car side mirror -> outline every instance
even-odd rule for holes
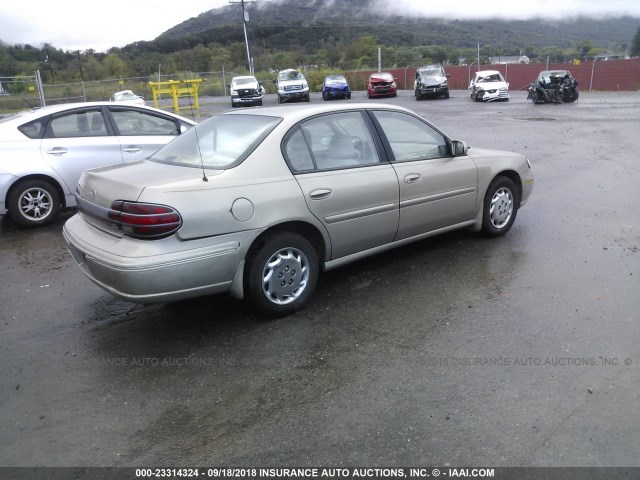
[[[275,80],[272,80],[272,81],[274,85],[277,84],[277,80],[273,79]]]
[[[448,74],[448,73],[444,75],[448,78],[452,75],[450,74]]]
[[[507,88],[509,88],[509,84],[510,85],[507,81],[506,84]]]
[[[264,81],[260,81],[258,82],[260,86],[263,86],[264,85]]]
[[[464,142],[460,141],[452,141],[452,152],[454,156],[461,156],[466,155],[468,151],[468,147]]]

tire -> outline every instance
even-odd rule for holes
[[[450,97],[449,91],[447,90],[444,95],[444,99],[449,99]]]
[[[311,296],[316,286],[319,273],[319,264],[318,255],[315,249],[307,239],[298,234],[290,232],[275,232],[266,236],[256,245],[250,249],[245,267],[244,287],[249,300],[258,312],[270,317],[279,317],[288,315],[302,308]],[[278,283],[272,282],[272,278],[276,279]]]
[[[533,104],[537,104],[541,103],[539,94],[536,90],[532,95],[532,100]]]
[[[346,99],[351,99],[351,93],[349,93],[346,95]]]
[[[278,95],[278,100],[279,104],[282,104],[283,103],[283,99],[282,97]]]
[[[58,217],[61,205],[59,193],[53,185],[45,180],[23,180],[13,187],[8,198],[8,207],[10,215],[16,223],[26,227],[35,227],[47,224],[52,222]]]
[[[326,92],[323,92],[322,95],[324,101],[328,101],[328,96]]]
[[[494,237],[502,235],[509,231],[516,218],[519,205],[519,194],[516,186],[511,179],[503,176],[499,176],[494,179],[487,190],[484,198],[482,232],[485,236]]]
[[[306,102],[310,102],[310,94],[306,94],[304,97],[304,101]]]
[[[566,103],[571,103],[575,102],[578,98],[579,97],[579,93],[577,89],[574,89],[570,94],[563,97],[563,102]]]

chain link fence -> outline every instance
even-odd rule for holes
[[[0,77],[0,112],[10,112],[46,105],[62,103],[109,100],[113,93],[123,90],[130,90],[148,100],[152,99],[151,88],[147,82],[174,80],[203,79],[199,91],[200,97],[229,95],[228,86],[233,76],[247,74],[223,70],[218,71],[200,72],[189,72],[178,74],[162,75],[158,72],[144,77],[119,78],[96,81],[87,81],[59,84],[42,84],[39,80],[39,72],[34,72],[34,76]],[[480,70],[489,69],[501,71],[514,90],[522,89],[535,79],[539,71],[547,69],[569,69],[579,82],[581,91],[627,91],[640,90],[640,57],[627,60],[584,62],[580,64],[537,64],[481,65]],[[479,68],[476,64],[471,66],[452,66],[444,67],[450,76],[449,85],[451,89],[466,89],[471,75]],[[413,90],[416,67],[384,69],[395,76],[400,89]],[[353,90],[366,90],[367,81],[371,70],[344,72]],[[268,93],[274,93],[275,89],[271,80],[275,77],[275,73],[263,72],[257,74],[258,80],[262,80]],[[319,91],[323,80],[312,70],[307,70],[306,74],[312,91]]]

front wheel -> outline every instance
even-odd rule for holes
[[[18,223],[23,226],[30,227],[35,227],[53,222],[57,217],[60,210],[60,197],[55,187],[46,181],[40,180],[27,180],[21,182],[14,187],[11,192],[8,199],[9,203],[8,207],[10,216]]]
[[[493,237],[502,235],[509,231],[515,220],[517,214],[519,203],[519,196],[517,188],[514,182],[509,178],[500,176],[494,179],[487,190],[484,199],[482,233],[487,236]]]
[[[279,317],[288,315],[303,307],[311,296],[316,286],[319,272],[319,262],[317,252],[307,239],[295,233],[287,232],[276,232],[267,236],[250,250],[245,268],[245,290],[251,303],[261,313],[271,317]]]

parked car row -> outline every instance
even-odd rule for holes
[[[578,83],[567,70],[557,71],[542,71],[529,88],[528,99],[533,100],[534,104],[550,102],[561,103],[571,103],[578,99]],[[510,100],[509,85],[498,70],[482,70],[476,72],[470,82],[468,88],[471,100],[479,102],[506,101]],[[433,64],[420,67],[416,70],[414,89],[416,100],[428,98],[449,98],[448,75],[441,64]],[[276,86],[279,103],[298,100],[310,101],[309,86],[303,74],[295,69],[279,71],[277,79],[273,81]],[[261,83],[253,77],[234,77],[230,86],[232,94],[232,106],[247,105],[262,105],[264,90]],[[367,83],[367,94],[368,98],[397,96],[397,79],[389,72],[379,72],[370,74]],[[345,75],[328,75],[324,80],[322,87],[322,96],[325,101],[335,99],[351,99],[351,90]],[[254,86],[240,94],[236,85],[240,82],[249,82]]]

